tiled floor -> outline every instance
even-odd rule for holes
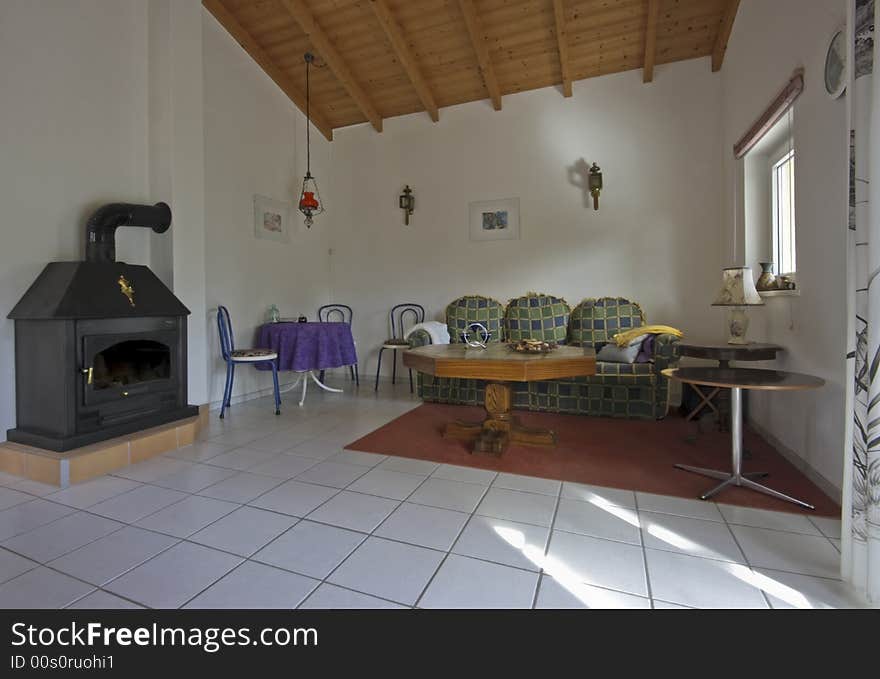
[[[545,480],[345,450],[341,447],[418,404],[405,386],[383,384],[377,396],[368,385],[355,396],[348,381],[345,395],[312,393],[303,409],[290,397],[277,418],[268,399],[235,406],[224,422],[213,416],[209,431],[194,445],[63,491],[0,474],[0,607],[368,608],[372,607],[629,608],[734,607],[821,608],[865,605],[838,577],[840,521]]]

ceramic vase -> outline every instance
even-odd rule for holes
[[[756,283],[756,289],[759,291],[764,291],[773,290],[777,288],[776,278],[773,272],[774,266],[773,262],[760,262],[760,264],[762,271]]]

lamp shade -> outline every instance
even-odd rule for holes
[[[761,305],[765,303],[756,290],[750,267],[731,267],[723,270],[723,283],[722,288],[712,305],[717,306],[744,306]]]

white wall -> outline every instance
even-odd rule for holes
[[[720,76],[711,73],[706,58],[657,68],[654,84],[643,84],[641,72],[635,71],[575,83],[573,98],[563,98],[555,87],[505,97],[503,111],[494,113],[484,101],[443,109],[437,125],[421,113],[387,120],[381,136],[365,125],[336,131],[331,155],[335,200],[328,202],[332,217],[332,292],[334,301],[349,303],[355,310],[355,329],[363,374],[374,373],[377,347],[388,335],[387,312],[395,302],[422,302],[430,317],[441,321],[446,304],[461,294],[484,294],[502,301],[533,290],[561,295],[573,306],[587,296],[620,295],[641,302],[650,322],[679,326],[693,339],[719,338],[724,316],[710,306],[720,280],[719,236],[721,101]],[[523,237],[519,241],[469,242],[468,202],[519,196]],[[605,179],[598,212],[594,211],[580,175],[570,173],[577,163],[601,165]],[[409,228],[405,226],[396,198],[406,183],[415,190],[416,208]]]
[[[766,299],[766,307],[752,311],[752,339],[778,343],[787,349],[777,364],[782,369],[819,375],[828,381],[824,388],[815,392],[750,395],[750,418],[784,446],[799,455],[809,467],[839,489],[843,478],[844,409],[846,326],[846,240],[845,235],[847,155],[846,107],[844,99],[834,101],[825,95],[822,81],[827,41],[846,21],[846,0],[743,0],[734,26],[722,72],[723,88],[725,187],[725,229],[732,234],[733,166],[732,147],[788,81],[796,67],[805,67],[805,90],[796,103],[793,120],[796,163],[797,274],[801,297]],[[723,238],[724,258],[732,259],[732,238]],[[756,272],[760,270],[756,261],[746,261]],[[742,239],[742,222],[737,230]],[[743,253],[742,240],[737,252]]]
[[[2,232],[4,245],[0,252],[0,441],[15,423],[13,322],[4,317],[49,261],[81,259],[84,253],[84,222],[94,209],[107,201],[149,201],[147,181],[146,44],[145,7],[136,0],[79,0],[75,3],[58,0],[4,0],[0,5],[0,153],[0,203],[3,207]],[[142,229],[119,229],[117,258],[134,263],[149,262],[149,234]]]
[[[329,274],[327,253],[329,222],[326,216],[316,218],[314,227],[307,231],[297,210],[291,212],[289,243],[255,239],[253,223],[253,194],[294,202],[298,197],[305,166],[305,118],[209,13],[203,11],[205,191],[207,306],[211,322],[209,342],[209,401],[219,402],[224,391],[225,367],[220,357],[215,318],[218,303],[229,308],[238,346],[250,346],[270,304],[276,304],[284,317],[305,315],[314,320],[317,308],[328,300]],[[329,143],[312,128],[312,172],[318,179],[322,194],[330,205]],[[271,375],[245,366],[237,368],[234,395],[241,396],[271,387]],[[282,381],[289,381],[289,375],[282,374]]]

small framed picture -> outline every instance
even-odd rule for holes
[[[254,195],[254,229],[256,238],[271,240],[281,242],[288,242],[289,238],[288,234],[290,213],[290,203],[276,200],[260,195]]]
[[[520,214],[519,197],[486,201],[472,202],[469,206],[469,233],[471,241],[513,240],[520,239]]]

